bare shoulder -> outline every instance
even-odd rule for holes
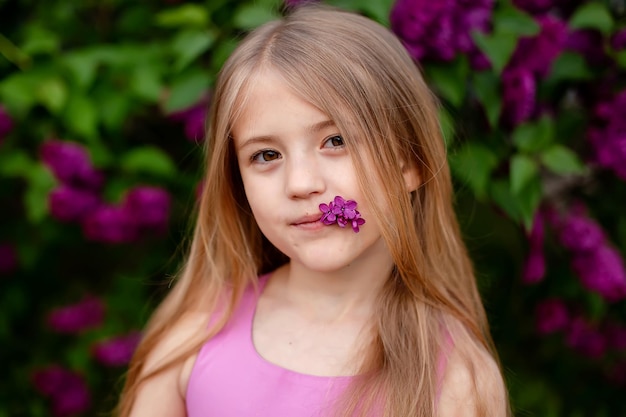
[[[146,379],[139,387],[130,417],[186,417],[185,404],[185,395],[190,374],[197,355],[193,354],[185,360],[172,366],[150,378]],[[187,349],[194,340],[198,340],[197,336],[203,334],[207,326],[208,314],[198,313],[192,313],[186,315],[167,331],[155,345],[147,357],[141,375],[147,375],[160,367],[183,349]]]
[[[504,417],[508,416],[508,396],[501,371],[495,359],[483,348],[473,346],[469,349],[453,348],[449,354],[442,382],[440,395],[437,408],[439,417]]]

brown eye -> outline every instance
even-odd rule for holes
[[[327,139],[324,143],[324,147],[330,148],[337,147],[341,147],[345,146],[343,138],[339,135],[335,135]]]
[[[280,153],[276,151],[272,150],[264,150],[256,153],[251,157],[252,161],[264,163],[262,162],[270,162],[272,161],[280,158]]]

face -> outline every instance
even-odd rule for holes
[[[291,259],[292,265],[297,264],[309,270],[324,272],[338,271],[349,266],[388,263],[390,256],[381,237],[379,226],[369,211],[359,187],[352,160],[345,146],[344,138],[329,116],[291,91],[279,74],[269,70],[256,75],[247,93],[247,101],[240,116],[233,126],[232,135],[246,195],[257,224],[268,240]],[[350,226],[324,225],[320,220],[322,213],[319,204],[332,202],[335,196],[357,201],[357,209],[366,222],[356,234]]]

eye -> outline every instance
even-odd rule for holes
[[[328,148],[339,147],[343,147],[345,144],[343,138],[339,135],[334,135],[325,140],[323,147]]]
[[[257,152],[252,155],[251,159],[252,160],[250,161],[263,163],[272,161],[280,158],[281,156],[279,152],[269,149],[267,150],[262,150]]]

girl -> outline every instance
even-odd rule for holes
[[[509,414],[503,379],[498,367],[472,269],[453,211],[451,181],[437,115],[437,103],[401,43],[386,29],[363,16],[311,5],[301,7],[282,20],[268,23],[249,35],[224,65],[215,87],[207,136],[207,171],[190,252],[179,280],[152,317],[130,367],[118,412],[123,417],[278,416],[505,416]]]

